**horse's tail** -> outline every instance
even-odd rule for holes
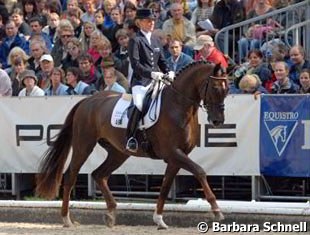
[[[63,172],[64,167],[71,147],[72,135],[73,120],[75,113],[81,102],[79,102],[73,107],[66,118],[65,122],[55,141],[48,149],[44,154],[39,167],[39,173],[36,177],[36,195],[49,199],[55,198],[58,192],[61,183]]]

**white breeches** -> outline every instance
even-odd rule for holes
[[[152,85],[152,83],[149,84],[149,85],[145,87],[146,86],[136,85],[138,86],[133,86],[132,89],[133,101],[136,107],[141,111],[142,111],[144,96],[145,98],[146,93]]]

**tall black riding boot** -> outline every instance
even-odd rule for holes
[[[126,149],[131,152],[137,152],[138,148],[138,142],[135,136],[139,121],[140,121],[141,117],[141,111],[136,107],[135,107],[132,114],[129,119],[127,129],[127,140]]]

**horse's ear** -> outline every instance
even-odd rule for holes
[[[213,72],[213,76],[216,77],[225,77],[226,73],[224,68],[223,70],[223,66],[222,68],[221,63],[219,63],[215,65]]]

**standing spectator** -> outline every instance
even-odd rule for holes
[[[88,95],[92,94],[96,92],[96,90],[94,89],[86,83],[80,80],[81,70],[80,72],[79,68],[74,67],[70,67],[67,69],[66,80],[67,78],[67,83],[69,87],[67,90],[67,94],[72,95]]]
[[[3,70],[4,69],[8,67],[7,59],[10,52],[12,48],[16,47],[20,47],[21,48],[28,54],[29,50],[29,46],[28,43],[24,37],[18,34],[18,29],[13,21],[8,21],[5,27],[6,35],[7,35],[3,40],[2,44],[0,46],[0,66]]]
[[[46,89],[43,91],[45,91],[45,95],[49,96],[53,96],[68,95],[67,91],[68,87],[68,86],[64,84],[65,78],[65,74],[63,70],[59,68],[54,68],[52,71],[50,78],[51,82],[50,86]]]
[[[17,28],[18,26],[18,31],[19,33],[24,35],[26,39],[29,39],[31,33],[31,29],[29,25],[24,21],[23,11],[19,8],[14,8],[11,14],[12,22],[13,20],[15,24]]]
[[[12,94],[12,87],[11,80],[7,73],[2,69],[0,69],[0,97],[3,96],[11,96]]]
[[[54,59],[54,63],[55,67],[57,67],[61,65],[61,61],[67,56],[67,53],[66,48],[68,40],[74,36],[74,29],[72,25],[69,20],[64,20],[66,19],[62,20],[61,20],[57,28],[57,33],[59,37],[56,42],[51,52],[51,54]]]
[[[194,61],[193,60],[189,55],[188,55],[182,52],[182,42],[181,42],[177,40],[171,40],[169,43],[169,50],[171,55],[167,60],[167,61],[169,68],[170,71],[178,72],[179,71],[184,67]]]
[[[289,70],[288,65],[284,62],[276,62],[274,66],[274,68],[275,76],[277,80],[273,83],[271,91],[272,94],[294,94],[298,93],[299,89],[298,85],[296,85],[293,81],[292,82],[288,76],[289,72]]]
[[[215,64],[219,64],[220,63],[222,68],[227,69],[228,65],[227,60],[224,54],[215,47],[212,37],[208,35],[202,35],[198,37],[196,45],[194,46],[194,50],[200,51],[196,54],[195,58],[195,61],[202,60],[200,59],[205,60]]]
[[[291,59],[292,63],[289,73],[289,76],[292,81],[297,84],[300,85],[299,80],[300,71],[303,69],[310,69],[310,63],[309,61],[305,59],[305,51],[303,47],[299,45],[296,45],[291,48],[289,52],[290,56],[290,61]]]
[[[195,31],[195,27],[193,23],[183,16],[184,11],[182,5],[178,3],[172,3],[170,7],[172,18],[165,21],[163,25],[163,30],[166,34],[171,36],[172,39],[176,39],[180,41],[185,45],[192,46],[194,45],[196,40]]]
[[[299,81],[301,86],[299,92],[299,93],[304,94],[310,94],[310,71],[309,69],[305,69],[303,70],[302,70],[300,74]]]
[[[20,91],[18,96],[44,96],[45,94],[43,90],[36,85],[36,84],[38,80],[33,70],[25,70],[21,75],[20,74],[22,83],[25,87]]]
[[[238,23],[246,19],[246,15],[244,5],[243,7],[243,2],[238,0],[219,0],[221,1],[217,2],[214,8],[213,13],[210,19],[213,24],[214,28],[214,29],[208,32],[208,34],[213,36],[214,35],[220,30],[225,27],[233,24]],[[224,52],[224,34],[220,34],[218,38],[219,40],[219,49]],[[235,31],[235,36],[239,35],[240,32]],[[240,39],[238,38],[233,39],[237,42]],[[229,35],[230,38],[234,35]]]

